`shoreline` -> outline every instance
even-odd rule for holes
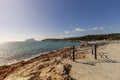
[[[68,58],[68,54],[71,52],[67,52],[67,54],[67,55],[63,53],[66,53],[66,51],[67,51],[71,48],[69,47],[64,47],[66,48],[62,48],[57,50],[53,50],[53,51],[42,54],[40,54],[40,55],[26,61],[24,60],[13,64],[9,65],[0,66],[0,71],[1,69],[0,74],[0,80],[4,80],[2,79],[8,80],[6,79],[5,78],[13,73],[15,73],[13,72],[20,68],[23,68],[25,66],[34,64],[34,63],[39,61],[39,62],[43,63],[41,62],[45,63],[46,62],[50,63],[51,64],[48,65],[53,64],[55,65],[56,63],[56,61],[51,63],[49,62],[53,61],[54,59],[57,60],[59,62],[61,63],[59,63],[62,68],[64,68],[64,66],[68,66],[69,68],[70,64],[60,62],[63,61],[64,61],[65,58]],[[70,76],[67,76],[69,74],[64,74],[64,75],[70,78]],[[62,80],[62,78],[63,77],[58,74],[61,78]],[[61,71],[60,69],[59,71]],[[65,78],[64,76],[63,78]]]
[[[43,52],[36,55],[32,55],[31,57],[20,60],[15,60],[17,59],[13,60],[12,60],[9,62],[8,63],[6,62],[8,64],[0,64],[0,68],[2,66],[7,66],[21,62],[30,60],[40,56],[43,54],[48,54],[52,52],[57,52],[55,51],[59,50],[70,47],[71,46],[66,46],[68,47],[65,47],[58,49],[50,51]]]
[[[27,59],[24,59],[17,62],[18,61],[5,65],[1,65],[0,67],[4,66],[8,66],[16,64],[22,62],[26,62],[37,58],[45,55],[48,55],[53,52],[53,53],[66,48],[70,48],[69,47],[66,47],[62,48],[55,50],[50,51],[37,54],[38,55],[33,55],[33,56]]]
[[[72,59],[72,52],[70,47],[67,47],[56,50],[43,54],[40,55],[36,57],[26,61],[22,61],[11,65],[4,66],[0,66],[0,80],[31,80],[35,80],[33,79],[37,80],[41,79],[42,80],[62,80],[66,79],[75,80],[73,79],[80,80],[75,78],[77,77],[73,76],[72,76],[74,71],[75,66],[78,65],[79,59],[81,61],[87,61],[85,60],[89,61],[93,60],[93,62],[98,60],[95,60],[93,55],[91,55],[91,48],[90,46],[86,46],[86,43],[83,47],[82,45],[80,46],[76,46],[76,49],[77,51],[75,55],[76,59],[76,62],[73,62]],[[113,43],[111,44],[105,45],[108,46],[108,47],[113,45],[113,47],[115,43]],[[80,66],[84,65],[83,66],[87,67],[89,65],[85,65],[88,63],[86,63],[84,64],[79,65]],[[100,47],[104,47],[104,45],[101,45]],[[93,64],[95,63],[91,63],[89,64]],[[75,75],[78,76],[80,75]],[[98,50],[100,50],[99,48]],[[82,54],[79,54],[80,53]]]

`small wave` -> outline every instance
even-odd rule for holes
[[[77,46],[81,44],[79,43],[73,43],[69,42],[71,43],[67,42],[68,43],[64,42],[51,42],[53,43],[49,42],[44,42],[46,43],[42,42],[31,43],[21,42],[23,43],[17,42],[19,43],[15,42],[15,44],[13,41],[11,44],[10,42],[8,46],[8,44],[2,45],[0,45],[1,49],[0,50],[0,65],[7,65],[21,61],[26,60],[24,61],[29,60],[36,57],[42,55],[40,54],[45,54],[49,52],[57,50],[64,47],[70,46],[77,45]]]

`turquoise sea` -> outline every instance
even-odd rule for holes
[[[34,42],[9,42],[0,44],[0,65],[6,65],[17,62],[22,60],[26,60],[34,57],[43,53],[48,52],[62,48],[69,46],[74,46],[72,45],[79,46],[80,44],[81,43],[69,42],[45,42],[38,41]]]

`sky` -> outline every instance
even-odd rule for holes
[[[82,36],[90,34],[98,34],[115,33],[119,33],[120,31],[120,0],[0,0],[0,41],[23,41],[26,39],[30,38],[34,38],[37,40],[41,40],[47,38],[59,38],[75,36]]]

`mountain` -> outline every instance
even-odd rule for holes
[[[31,39],[26,39],[25,42],[35,42],[37,41],[33,38],[29,38]]]

